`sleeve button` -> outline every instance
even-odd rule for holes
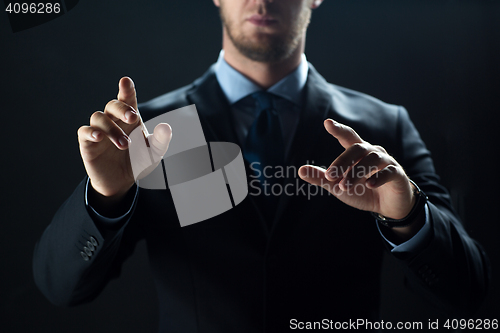
[[[89,241],[87,241],[87,246],[92,252],[95,251],[95,246]]]
[[[81,251],[80,254],[82,256],[83,260],[88,261],[89,261],[90,258],[89,257],[85,252]]]
[[[87,256],[88,255],[90,257],[92,256],[92,252],[89,248],[85,247],[83,249]]]
[[[419,270],[418,272],[421,274],[422,274],[427,271],[428,267],[428,265],[423,265]]]
[[[98,245],[98,243],[96,239],[92,236],[88,239],[90,239],[90,241],[94,246],[95,247],[99,246]]]

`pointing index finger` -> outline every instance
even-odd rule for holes
[[[118,94],[117,99],[127,104],[135,109],[140,119],[140,122],[146,141],[149,134],[140,114],[138,109],[136,92],[135,85],[133,81],[130,77],[125,76],[120,79],[119,84],[119,90]]]
[[[346,149],[350,147],[356,143],[362,143],[364,142],[358,134],[350,127],[337,122],[331,119],[324,120],[325,129],[333,136],[337,139],[342,146]]]
[[[136,94],[135,85],[131,78],[129,77],[122,77],[119,82],[119,90],[118,94],[117,99],[127,104],[132,107],[137,111],[137,99]]]

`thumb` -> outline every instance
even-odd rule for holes
[[[117,98],[118,100],[127,104],[132,107],[137,111],[138,111],[135,85],[133,81],[130,77],[122,77],[119,82],[119,90]]]
[[[172,137],[172,130],[169,124],[165,123],[159,123],[155,128],[152,135],[148,136],[149,143],[154,152],[160,156],[163,156],[167,150]]]

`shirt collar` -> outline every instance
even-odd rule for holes
[[[262,90],[259,86],[251,81],[227,63],[224,58],[224,50],[221,50],[217,61],[214,68],[217,79],[224,93],[230,104],[234,104],[243,98],[255,92]],[[300,65],[294,71],[272,86],[267,91],[301,106],[302,102],[302,96],[301,92],[305,85],[307,78],[309,67],[305,55],[302,53]]]

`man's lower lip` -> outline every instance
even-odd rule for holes
[[[278,22],[274,20],[265,20],[253,19],[249,19],[249,23],[250,22],[255,25],[260,26],[269,26],[273,25]]]

